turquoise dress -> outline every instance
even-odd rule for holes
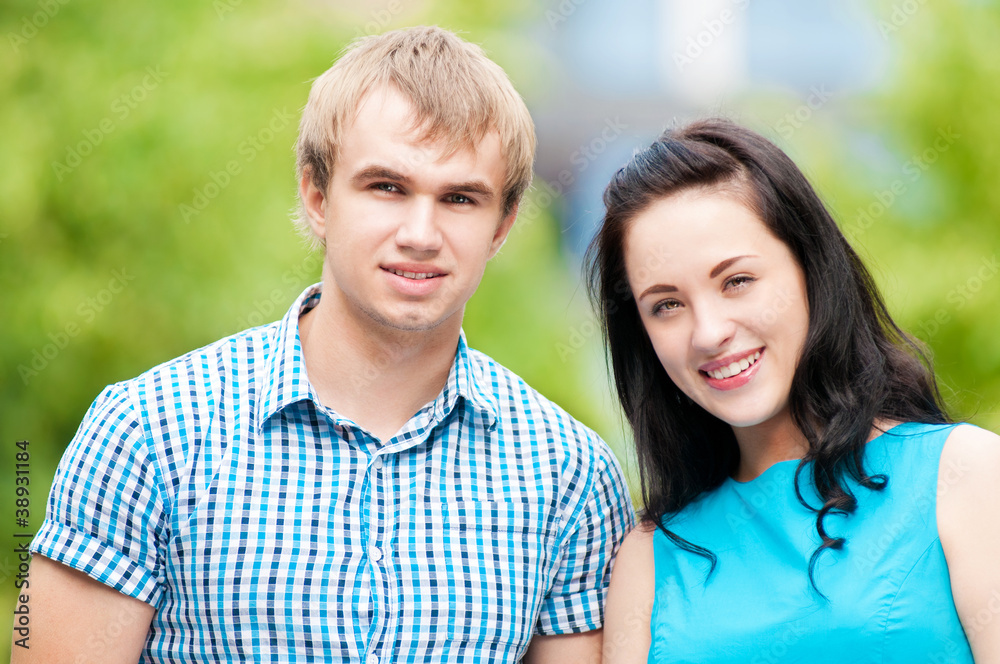
[[[853,516],[829,515],[824,522],[828,535],[847,537],[842,551],[825,550],[816,563],[814,579],[825,599],[812,589],[807,572],[809,558],[820,542],[815,526],[815,513],[803,507],[796,498],[793,483],[798,460],[777,463],[751,482],[741,483],[730,479],[683,510],[668,524],[672,532],[713,552],[719,559],[714,573],[706,579],[710,564],[705,558],[678,548],[658,529],[654,535],[655,589],[649,662],[740,663],[960,663],[973,662],[969,644],[958,619],[936,521],[936,490],[942,446],[955,425],[904,423],[868,443],[864,454],[868,474],[886,473],[890,481],[883,491],[871,491],[850,482],[859,504]],[[807,466],[799,478],[804,497],[815,507],[820,504]],[[945,488],[961,469],[944,468],[939,479]]]

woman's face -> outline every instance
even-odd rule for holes
[[[804,273],[786,245],[775,237],[757,215],[732,195],[715,191],[687,191],[656,202],[632,221],[625,241],[625,263],[629,282],[640,316],[660,362],[675,385],[705,410],[736,428],[787,423],[790,419],[788,404],[791,382],[804,345],[809,319]]]

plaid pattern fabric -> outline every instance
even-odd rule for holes
[[[634,519],[621,471],[606,445],[594,434],[487,357],[467,347],[463,335],[445,388],[390,440],[381,441],[318,402],[308,382],[298,334],[297,317],[319,302],[319,285],[307,289],[280,322],[241,333],[150,370],[138,378],[108,387],[92,406],[61,461],[49,499],[46,519],[31,550],[81,571],[156,608],[143,662],[504,662],[521,658],[533,633],[565,633],[599,629],[611,558]]]

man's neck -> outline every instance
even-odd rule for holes
[[[433,330],[416,332],[393,330],[374,324],[365,325],[363,318],[350,314],[340,315],[322,299],[316,307],[299,318],[299,332],[309,380],[321,403],[353,421],[383,441],[390,438],[421,408],[437,396],[446,383],[456,352],[460,330],[460,315],[454,324],[445,323]]]

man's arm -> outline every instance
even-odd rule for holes
[[[581,633],[558,635],[536,635],[532,638],[523,661],[526,664],[601,664],[602,630],[595,630]]]
[[[20,592],[28,597],[27,605],[30,618],[26,643],[28,648],[12,645],[12,664],[137,664],[155,611],[152,606],[122,594],[81,572],[36,554],[32,560],[27,584]],[[15,642],[21,634],[15,633]]]
[[[581,502],[565,543],[555,582],[546,599],[535,635],[530,642],[523,661],[529,664],[601,664],[604,639],[602,624],[604,598],[610,574],[611,562],[634,521],[633,511],[624,477],[610,449],[597,438],[598,452],[594,478]]]

